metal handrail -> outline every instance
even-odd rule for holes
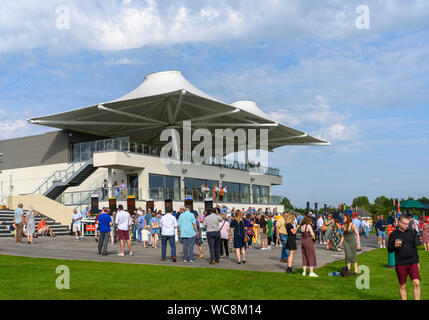
[[[89,191],[89,195],[85,198],[76,206],[75,207],[76,210],[78,210],[78,208],[84,206],[82,205],[88,204],[85,202],[89,199],[91,199],[92,195],[96,193],[99,195],[100,189],[95,189],[97,190]]]
[[[83,142],[76,144],[81,146],[87,143],[85,152],[79,151],[79,155],[76,160],[81,160],[84,154],[83,158],[92,157],[94,153],[114,151],[120,151],[146,155],[159,157],[160,149],[150,145],[132,142],[124,138],[122,139],[109,139],[87,142]],[[220,166],[231,169],[254,172],[254,173],[265,174],[280,176],[280,170],[275,168],[267,167],[251,163],[244,163],[223,159],[218,164],[215,157],[212,157],[209,164],[205,164],[207,165]],[[80,146],[78,150],[81,150]]]
[[[33,193],[34,194],[44,194],[44,192],[48,191],[55,183],[60,182],[64,182],[68,181],[69,178],[73,176],[74,173],[84,166],[85,166],[93,161],[93,159],[92,158],[85,162],[73,162],[67,169],[63,170],[57,170],[43,182]],[[45,189],[43,187],[46,185]]]

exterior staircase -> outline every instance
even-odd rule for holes
[[[0,237],[14,237],[8,227],[12,225],[14,218],[14,210],[0,210],[0,221],[4,223],[0,225]],[[35,220],[36,232],[37,230],[37,225],[44,216],[47,224],[57,236],[64,235],[70,235],[70,230],[69,226],[64,226],[52,219],[43,215],[43,214],[39,213],[39,216],[35,216]],[[24,210],[24,215],[26,212]]]
[[[55,201],[68,187],[78,186],[84,181],[93,173],[98,169],[93,166],[93,160],[92,158],[86,162],[73,163],[65,170],[57,171],[48,178],[43,184],[39,186],[33,194],[40,194],[45,196]]]

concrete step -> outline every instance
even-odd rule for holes
[[[7,218],[1,218],[0,216],[0,221],[2,221],[7,224],[12,224],[14,219],[9,217]],[[47,220],[45,221],[49,224],[56,224],[55,220]],[[35,222],[37,224],[39,223],[41,219],[36,219]]]
[[[70,231],[57,231],[53,230],[55,234],[55,235],[60,236],[65,236],[70,235]],[[9,238],[14,236],[9,232],[10,233],[0,233],[0,238],[4,238],[8,237]],[[38,239],[40,238],[44,238],[42,236],[38,235]],[[26,238],[25,240],[23,236],[23,241],[26,241]]]
[[[46,216],[41,213],[38,214],[40,215],[35,217],[35,222],[36,228],[41,219],[45,218],[48,226],[52,229],[55,234],[61,235],[65,235],[70,234],[70,226],[66,225],[62,225],[54,220]],[[12,236],[8,227],[13,223],[14,217],[14,210],[0,210],[0,221],[4,222],[0,227],[0,237],[5,237]],[[28,213],[24,210],[24,214]]]
[[[65,231],[66,230],[70,230],[68,226],[54,225],[48,225],[53,231],[57,230],[61,231],[61,230]],[[4,225],[0,225],[0,232],[9,231],[9,229],[10,225],[6,225],[2,224]],[[37,230],[37,227],[36,228]]]

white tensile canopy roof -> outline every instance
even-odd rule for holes
[[[240,101],[229,104],[220,101],[201,91],[185,79],[180,71],[165,71],[147,75],[144,82],[136,89],[116,100],[84,108],[42,117],[33,118],[28,120],[31,124],[39,124],[47,126],[92,134],[104,137],[130,137],[130,140],[155,146],[162,146],[166,143],[159,138],[162,131],[168,127],[177,129],[181,132],[184,120],[191,120],[192,130],[203,128],[210,130],[213,136],[216,129],[268,129],[268,150],[271,151],[278,147],[289,145],[329,145],[329,142],[312,137],[305,133],[271,120],[253,101]],[[192,142],[194,146],[201,142]]]

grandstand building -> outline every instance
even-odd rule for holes
[[[71,220],[71,208],[90,205],[91,196],[98,195],[100,206],[108,206],[108,198],[115,198],[118,204],[123,202],[125,206],[128,196],[134,196],[136,206],[146,208],[147,201],[153,201],[156,208],[164,210],[164,200],[171,199],[175,211],[184,204],[184,200],[193,200],[194,210],[203,210],[205,199],[212,198],[214,203],[237,208],[277,208],[282,211],[281,197],[273,194],[272,187],[283,184],[279,169],[269,167],[265,161],[255,161],[248,155],[258,149],[270,152],[279,147],[290,145],[329,145],[329,143],[272,120],[253,101],[240,101],[229,104],[218,100],[201,91],[187,81],[179,71],[165,71],[148,75],[139,87],[116,100],[56,114],[29,119],[30,123],[52,127],[60,130],[38,135],[0,141],[0,200],[12,208],[19,202],[31,204],[49,216],[50,212],[65,223]],[[168,153],[172,158],[165,159],[162,155],[169,140],[164,137],[166,129],[180,134],[180,146]],[[205,145],[204,163],[198,164],[193,161],[196,154],[201,155],[201,142],[193,136],[198,130],[212,136],[211,143]],[[215,145],[217,139],[233,145],[234,151],[241,150],[242,162],[228,158],[231,149],[221,147],[221,155]],[[213,193],[215,185],[227,187],[225,194]],[[232,136],[218,134],[220,129],[232,129]],[[68,208],[60,216],[53,211],[61,211],[62,207]],[[238,133],[244,133],[244,142],[238,138]],[[257,143],[250,143],[251,138],[256,134]],[[185,141],[188,133],[191,141]],[[265,134],[265,145],[261,142]],[[108,182],[103,189],[104,180]],[[208,186],[208,191],[201,186]]]

